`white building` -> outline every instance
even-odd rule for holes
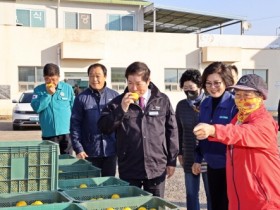
[[[216,17],[216,22],[210,22],[209,15],[201,16],[209,18],[191,27],[179,20],[187,21],[181,14],[193,14],[186,11],[182,11],[162,8],[157,8],[156,13],[152,4],[143,1],[99,0],[43,0],[39,1],[21,0],[0,1],[0,115],[11,115],[12,109],[12,99],[17,99],[20,92],[30,89],[43,82],[42,69],[45,64],[50,62],[58,64],[61,69],[61,78],[72,84],[80,80],[87,80],[87,67],[96,62],[104,64],[108,70],[107,82],[109,87],[113,87],[121,92],[126,85],[124,74],[125,68],[134,61],[144,61],[152,71],[152,81],[171,98],[174,109],[178,101],[185,97],[178,85],[178,81],[182,72],[187,68],[196,68],[202,70],[213,61],[221,61],[236,65],[239,70],[239,75],[250,73],[255,73],[260,75],[268,82],[269,96],[266,104],[269,110],[276,110],[280,96],[280,77],[279,73],[280,65],[280,39],[276,36],[217,35],[202,32],[215,27],[219,24],[223,26],[229,24],[242,23],[243,19],[236,19],[232,17]],[[198,16],[190,18],[199,20]],[[160,18],[167,21],[159,22]],[[171,21],[170,17],[174,19],[171,25]]]

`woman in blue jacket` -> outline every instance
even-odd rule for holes
[[[234,101],[234,95],[226,90],[226,89],[234,83],[230,68],[221,62],[214,62],[205,69],[202,75],[202,86],[210,96],[204,99],[200,106],[199,122],[202,122],[210,124],[228,124],[237,112]],[[192,170],[194,174],[200,173],[200,164],[203,158],[204,158],[208,165],[207,172],[211,201],[213,210],[228,210],[228,203],[226,181],[226,147],[224,144],[217,142],[211,142],[206,140],[204,141],[199,141],[196,151],[195,163],[193,165]]]

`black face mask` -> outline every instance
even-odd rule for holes
[[[199,93],[198,95],[198,90],[193,91],[189,90],[188,91],[184,91],[186,95],[189,100],[194,100],[198,97]]]

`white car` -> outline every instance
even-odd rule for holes
[[[31,127],[36,126],[36,127],[40,126],[39,119],[39,115],[33,110],[31,106],[31,102],[33,94],[33,91],[24,91],[26,92],[22,93],[19,99],[19,101],[15,100],[12,100],[13,103],[17,103],[16,104],[13,109],[12,117],[13,125],[13,130],[19,130],[22,128],[27,127]]]

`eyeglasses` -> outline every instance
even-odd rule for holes
[[[220,87],[222,83],[221,81],[214,81],[213,83],[209,82],[207,82],[206,81],[205,86],[209,88],[210,87],[214,86],[216,88]]]

